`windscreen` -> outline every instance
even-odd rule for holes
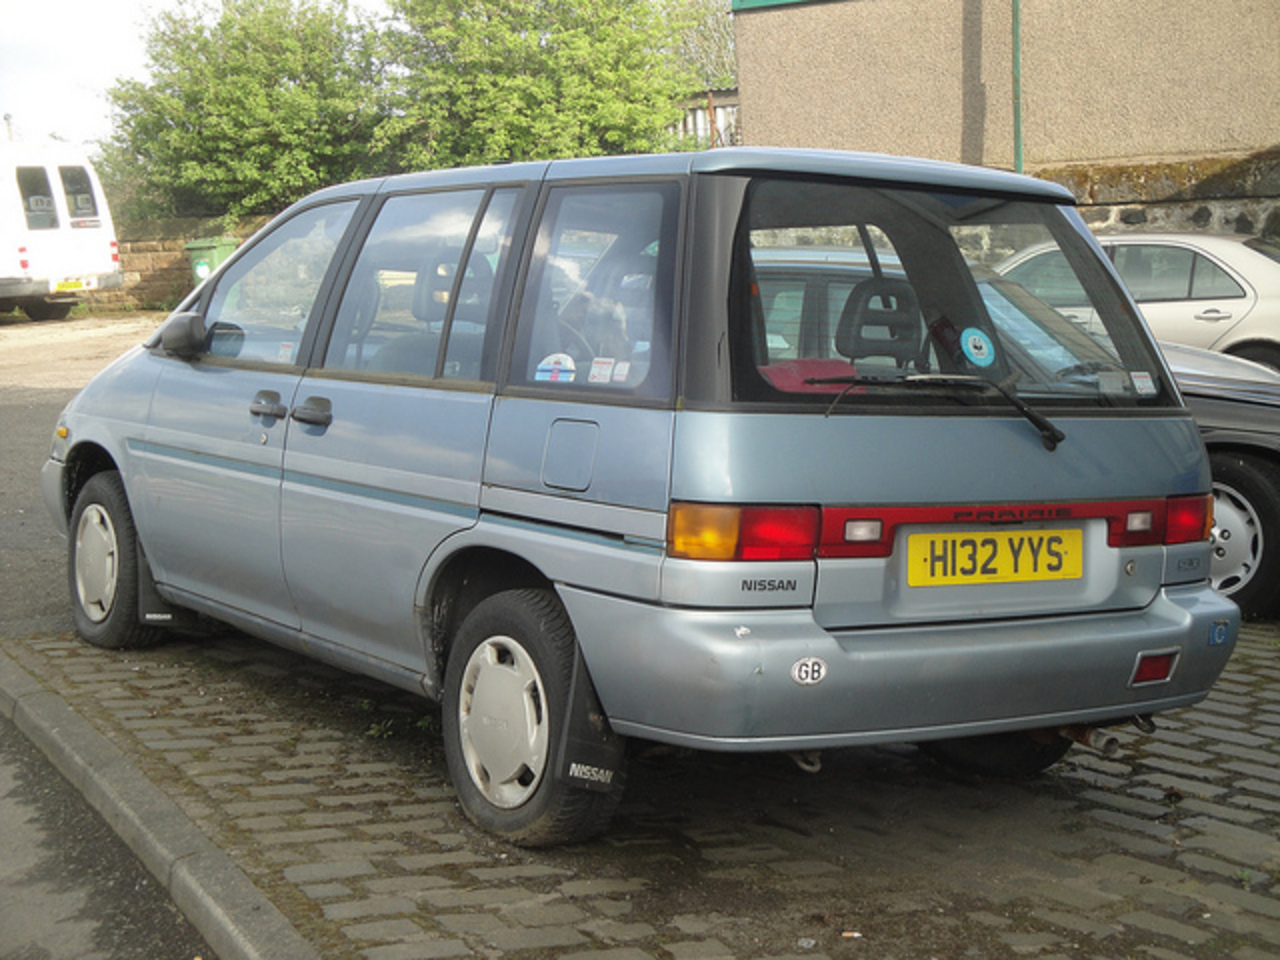
[[[1155,351],[1138,318],[1075,221],[1055,204],[1001,196],[878,187],[831,181],[761,178],[750,183],[736,242],[732,297],[735,399],[751,401],[801,403],[845,411],[891,403],[937,402],[940,395],[962,397],[966,403],[1007,403],[1009,394],[1036,404],[1112,407],[1176,404]],[[1047,254],[1078,295],[1067,308],[1034,296],[1015,279],[1017,264]]]

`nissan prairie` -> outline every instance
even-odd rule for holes
[[[138,647],[206,618],[440,702],[446,761],[464,813],[486,830],[525,846],[580,840],[605,828],[622,792],[629,744],[642,740],[698,750],[788,752],[812,770],[822,749],[911,741],[944,765],[993,776],[1033,776],[1077,744],[1112,749],[1111,728],[1200,701],[1223,669],[1237,639],[1239,610],[1210,588],[1211,473],[1197,430],[1135,306],[1061,187],[1012,174],[934,162],[832,152],[731,149],[680,155],[552,161],[406,175],[327,188],[285,210],[193,292],[152,338],[107,367],[63,412],[41,480],[46,501],[68,540],[69,588],[79,635],[102,648]],[[1086,328],[992,269],[1022,250],[1056,248],[1092,305]]]

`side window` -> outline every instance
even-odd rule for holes
[[[83,166],[61,166],[59,170],[68,210],[72,218],[77,219],[93,218],[98,216],[98,209],[92,185],[87,172]]]
[[[325,368],[457,379],[480,379],[482,352],[499,264],[509,244],[509,228],[518,190],[502,190],[492,196],[477,231],[474,224],[486,195],[482,189],[396,196],[386,200],[366,240],[345,291],[324,362]]]
[[[291,218],[250,249],[220,276],[206,315],[210,353],[242,360],[284,364],[295,364],[298,347],[323,280],[345,230],[358,204],[355,200],[316,206]]]
[[[1184,300],[1189,297],[1193,264],[1195,256],[1194,252],[1185,248],[1145,244],[1117,245],[1114,256],[1115,266],[1137,302]]]
[[[38,166],[17,167],[16,174],[26,220],[27,228],[32,230],[55,229],[59,226],[52,188],[45,168]]]
[[[1007,278],[1019,284],[1030,293],[1048,305],[1061,309],[1077,309],[1089,303],[1089,298],[1062,251],[1056,249],[1033,256],[1005,272]]]
[[[655,397],[666,396],[670,388],[670,334],[680,185],[673,183],[555,188],[550,193],[543,213],[522,302],[511,374],[511,383]]]
[[[1246,295],[1242,287],[1220,266],[1201,254],[1197,254],[1193,273],[1191,295],[1193,299],[1225,299],[1240,298]]]

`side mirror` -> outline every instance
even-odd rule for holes
[[[184,360],[195,359],[206,350],[207,335],[203,314],[191,312],[180,312],[172,315],[164,322],[159,331],[159,346],[167,353]]]

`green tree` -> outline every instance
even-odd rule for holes
[[[404,167],[427,168],[499,161],[642,152],[667,144],[667,128],[680,117],[679,100],[697,85],[669,53],[671,45],[667,21],[651,0],[390,0],[397,16],[386,36],[399,79],[394,112],[381,126],[377,144],[394,151]]]
[[[733,89],[737,86],[736,46],[730,0],[654,0],[667,21],[673,54],[681,70],[695,78],[699,90]]]
[[[375,31],[349,14],[344,0],[333,0],[325,5],[305,0],[223,0],[217,9],[192,2],[155,16],[147,40],[149,81],[119,81],[109,93],[117,118],[112,140],[102,146],[105,177],[124,201],[125,216],[226,215],[273,212],[322,185],[352,179],[379,167],[379,159],[370,155],[368,142],[387,109],[379,102],[381,66],[375,55]]]

